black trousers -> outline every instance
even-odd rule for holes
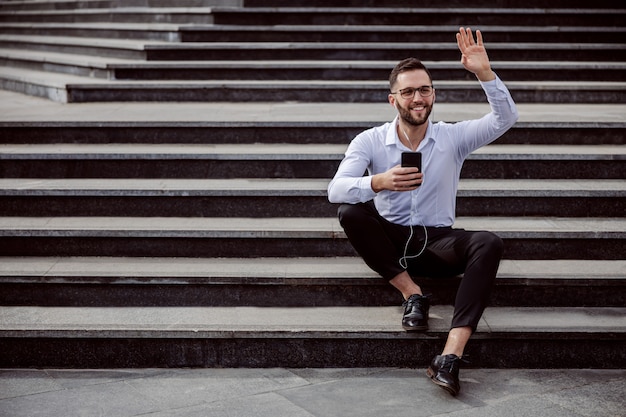
[[[456,295],[451,328],[470,326],[474,332],[488,302],[504,247],[502,240],[495,234],[485,231],[467,231],[463,229],[427,227],[426,249],[418,258],[407,259],[406,270],[411,276],[440,277],[447,277],[464,274]],[[410,227],[394,224],[381,217],[372,201],[366,203],[354,204],[342,204],[338,210],[339,220],[350,242],[368,266],[387,280],[391,280],[406,269],[400,264],[411,231]],[[422,226],[414,226],[412,239],[408,246],[407,255],[415,255],[423,249],[426,232]]]

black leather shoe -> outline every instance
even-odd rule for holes
[[[460,390],[459,376],[460,362],[464,362],[467,363],[468,361],[453,354],[443,356],[439,355],[435,356],[427,370],[427,374],[435,384],[440,386],[454,396],[458,394]]]
[[[402,320],[402,327],[407,331],[423,331],[428,329],[428,317],[430,302],[428,297],[417,294],[412,294],[403,304],[404,308],[404,312]]]

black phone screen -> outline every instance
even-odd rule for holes
[[[417,167],[421,173],[422,171],[422,154],[419,152],[403,152],[401,158],[401,167]]]

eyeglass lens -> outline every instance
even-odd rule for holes
[[[406,99],[415,97],[414,96],[416,91],[418,92],[420,96],[425,97],[431,96],[433,92],[433,88],[430,86],[420,86],[422,87],[414,88],[410,87],[402,90],[400,92],[401,96]]]

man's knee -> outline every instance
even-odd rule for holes
[[[478,245],[479,248],[483,251],[498,257],[501,258],[503,254],[504,250],[504,243],[502,239],[497,235],[491,232],[483,231],[481,232],[477,232],[475,236],[475,241]]]
[[[341,225],[343,226],[361,222],[366,214],[368,208],[363,204],[341,204],[338,209],[338,218]]]

